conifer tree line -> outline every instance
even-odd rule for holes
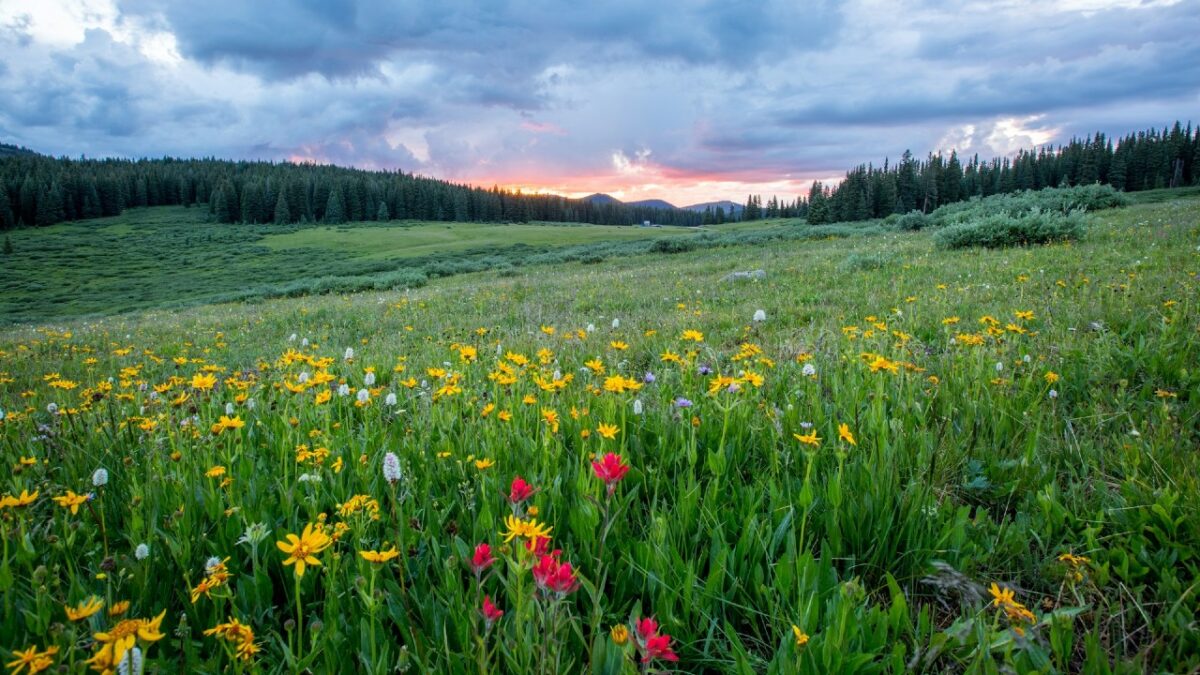
[[[773,197],[764,208],[761,197],[750,196],[742,216],[744,220],[781,217],[805,217],[810,224],[864,220],[913,211],[929,212],[945,204],[971,198],[1025,190],[1099,183],[1129,192],[1153,189],[1200,185],[1200,129],[1177,122],[1172,127],[1132,133],[1115,142],[1101,132],[1060,146],[1018,151],[1017,156],[982,160],[976,155],[964,161],[953,151],[948,157],[934,152],[920,161],[907,152],[894,165],[885,159],[882,169],[868,164],[848,171],[843,181],[834,187],[815,183],[806,196],[787,203]]]
[[[326,165],[169,158],[146,160],[52,158],[29,153],[0,156],[0,229],[22,226],[45,226],[60,222],[119,215],[125,208],[166,205],[179,205],[207,209],[213,219],[225,223],[332,223],[410,219],[437,221],[515,222],[548,221],[627,225],[647,220],[666,225],[700,225],[701,213],[608,203],[600,204],[553,195],[532,195],[496,188],[486,189],[423,177],[401,171],[366,171]]]

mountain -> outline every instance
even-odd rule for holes
[[[626,202],[627,206],[652,208],[661,209],[667,209],[672,210],[677,208],[672,204],[660,199],[650,199],[631,202]]]
[[[739,214],[743,211],[744,205],[727,200],[701,203],[680,207],[684,210],[698,212],[703,212],[710,207],[715,208],[719,207],[727,213],[732,209],[735,215]]]
[[[595,204],[617,204],[621,203],[619,200],[609,195],[601,193],[597,193],[581,198],[580,201],[584,201]]]

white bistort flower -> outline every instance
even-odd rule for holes
[[[356,395],[357,401],[362,404],[366,404],[370,399],[370,394],[368,390],[364,389],[360,389]]]
[[[385,405],[389,406],[389,407],[397,405],[397,397],[395,393],[389,392],[385,398]]]
[[[364,377],[364,381],[365,385],[369,387],[374,385],[376,381],[376,374],[372,371],[368,371]]]
[[[390,483],[397,483],[401,478],[401,470],[398,457],[393,452],[387,452],[383,460],[382,470],[385,479]]]
[[[93,474],[92,479],[93,486],[98,488],[104,486],[108,483],[109,477],[107,470],[103,468],[97,468]]]
[[[810,363],[806,363],[802,369],[802,375],[807,376],[812,376],[816,374],[816,370],[814,365]]]
[[[149,557],[150,553],[149,545],[142,543],[137,545],[134,552],[135,558],[139,561],[144,560]]]
[[[766,321],[766,315],[765,310],[760,309],[756,310],[753,316],[753,322],[762,322]]]
[[[349,361],[354,359],[355,353],[354,349],[351,347],[347,347],[344,353],[344,360]]]
[[[338,389],[338,394],[341,396],[347,396],[350,392],[350,387],[346,384],[341,384]]]

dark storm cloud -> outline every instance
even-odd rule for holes
[[[833,176],[856,164],[950,147],[987,156],[1102,129],[1117,134],[1194,115],[1200,99],[1200,1],[1135,4],[1121,0],[962,2],[726,2],[621,0],[601,5],[547,0],[477,2],[211,1],[77,0],[71,5],[47,1],[15,10],[0,3],[0,138],[56,154],[305,159],[376,168],[401,168],[463,181],[562,184],[575,175],[599,182],[587,191],[604,190],[607,178],[667,186],[693,181],[774,182]]]
[[[183,55],[211,64],[223,63],[273,79],[286,79],[312,73],[338,78],[378,75],[382,63],[395,56],[410,55],[473,68],[473,72],[494,75],[529,75],[558,60],[667,59],[685,63],[742,66],[783,53],[820,48],[833,42],[842,17],[835,2],[645,2],[641,0],[607,3],[470,1],[377,3],[356,1],[284,0],[249,2],[235,0],[152,2],[145,0],[126,0],[119,5],[129,15],[147,18],[176,34]]]

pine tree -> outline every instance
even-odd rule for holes
[[[345,222],[345,210],[341,196],[341,190],[335,186],[334,188],[330,189],[328,199],[325,208],[324,219],[325,223],[340,224]]]
[[[14,252],[14,248],[10,238],[6,234],[3,247],[3,253],[6,255],[12,255]]]
[[[281,190],[275,205],[273,222],[278,225],[281,224],[286,224],[291,222],[291,214],[288,203],[286,191]]]
[[[376,216],[376,220],[382,222],[386,222],[391,220],[386,201],[380,200]]]

